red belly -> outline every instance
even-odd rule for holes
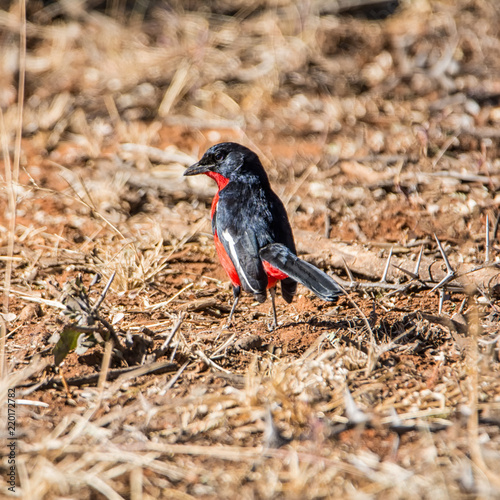
[[[241,284],[238,274],[230,258],[226,252],[216,233],[214,235],[215,246],[221,264],[229,278],[234,286],[240,286]],[[278,281],[288,277],[285,273],[275,268],[266,261],[261,261],[268,277],[267,289],[274,287]]]
[[[284,279],[288,277],[285,273],[275,268],[270,264],[266,261],[262,261],[265,270],[268,277],[268,282],[267,289],[271,288],[280,280]]]
[[[214,240],[217,253],[221,264],[231,281],[234,286],[240,286],[240,282],[239,277],[235,268],[230,258],[226,252],[223,246],[218,237],[217,232],[214,235]]]

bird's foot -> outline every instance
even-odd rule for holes
[[[275,321],[271,322],[273,323],[268,323],[267,326],[269,332],[271,332],[278,328],[278,323]]]
[[[233,326],[233,322],[232,318],[228,318],[224,323],[221,328],[222,330],[226,330]]]

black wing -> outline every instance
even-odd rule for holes
[[[299,258],[286,247],[281,244],[274,243],[262,248],[260,252],[261,257],[283,272],[292,277],[297,281],[305,286],[319,297],[326,301],[336,301],[344,292],[337,282],[328,275],[313,265]]]
[[[219,200],[213,229],[217,231],[218,236],[237,271],[244,290],[253,294],[265,296],[268,280],[259,253],[260,249],[272,243],[281,243],[294,253],[296,252],[292,233],[285,208],[275,193],[270,189],[258,184],[229,183],[219,194]],[[288,278],[282,281],[282,290],[285,300],[291,301],[295,292],[297,284],[293,279]]]
[[[221,191],[216,213],[214,219],[213,225],[218,237],[231,260],[238,274],[243,290],[256,295],[258,299],[265,300],[268,279],[259,255],[259,247],[253,222],[249,221],[245,203],[241,201],[241,197],[235,197],[232,193],[226,192],[227,187]]]

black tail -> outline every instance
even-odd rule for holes
[[[311,264],[300,259],[285,246],[277,243],[273,243],[261,248],[259,252],[261,258],[306,287],[322,299],[326,301],[336,301],[344,292],[338,283],[325,273]]]

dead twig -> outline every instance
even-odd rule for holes
[[[196,350],[195,353],[199,358],[209,366],[213,367],[214,368],[227,374],[232,374],[232,372],[222,367],[217,364],[211,359],[202,351],[200,350]]]
[[[161,396],[162,395],[166,394],[167,391],[171,389],[180,377],[183,372],[189,364],[189,361],[186,361],[173,376],[167,383],[166,385],[161,392]]]
[[[188,166],[196,162],[195,158],[174,148],[168,148],[164,150],[157,148],[141,144],[129,143],[124,143],[119,146],[122,151],[135,153],[147,156],[151,162],[160,164],[179,163],[185,166]]]
[[[125,378],[120,383],[132,379],[151,374],[161,374],[176,371],[178,368],[178,363],[166,362],[156,362],[140,367],[131,367],[112,369],[108,371],[106,378],[107,381],[115,380],[122,376]],[[55,377],[47,380],[40,384],[39,382],[27,383],[19,383],[14,387],[28,388],[38,384],[37,389],[42,390],[52,387],[60,387],[65,385],[61,377]],[[68,386],[75,386],[80,387],[86,385],[94,385],[98,383],[100,374],[96,373],[87,376],[64,379]]]
[[[181,313],[177,321],[173,326],[170,332],[165,340],[159,350],[155,352],[155,360],[163,356],[168,351],[171,342],[174,336],[177,332],[181,326],[185,318],[185,313]]]
[[[438,288],[442,287],[448,283],[456,277],[456,274],[452,267],[444,250],[439,239],[437,237],[435,233],[434,235],[447,269],[447,274],[438,284],[434,286],[430,292],[431,293],[438,289]]]
[[[460,322],[454,320],[445,316],[438,316],[422,312],[417,313],[424,319],[432,323],[438,324],[446,327],[453,331],[454,331],[460,334],[466,335],[469,329],[468,326]]]
[[[491,244],[490,239],[489,216],[487,213],[486,217],[485,228],[485,261],[486,263],[490,261],[490,249],[491,251],[490,244]]]
[[[387,276],[390,266],[391,259],[393,254],[393,248],[391,247],[384,270],[380,283],[386,283]]]

